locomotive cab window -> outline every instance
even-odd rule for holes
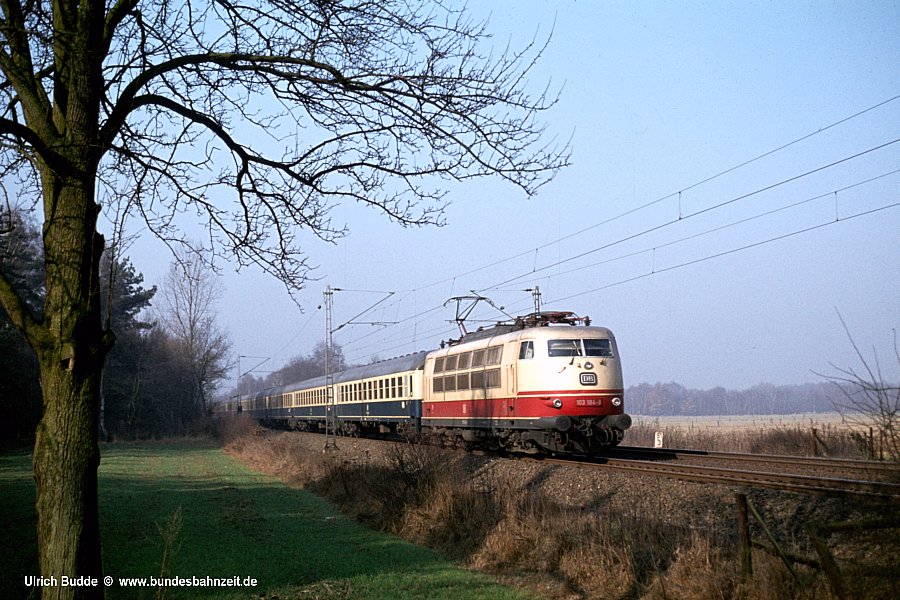
[[[520,343],[519,358],[521,360],[534,358],[534,341],[524,341]]]
[[[548,341],[548,356],[553,357],[573,357],[582,355],[581,340],[573,339],[554,339]]]
[[[548,341],[548,355],[551,357],[578,357],[582,356],[601,357],[612,357],[611,343],[609,339],[603,339],[589,338],[587,339],[557,339]]]
[[[587,356],[602,357],[612,357],[611,343],[609,339],[584,339],[585,355]]]

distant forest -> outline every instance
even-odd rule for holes
[[[641,384],[629,387],[625,395],[626,410],[631,414],[654,416],[756,415],[833,412],[844,399],[840,390],[833,382],[789,385],[760,384],[744,390],[729,390],[721,387],[705,390],[690,389],[676,383]]]

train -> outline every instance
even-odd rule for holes
[[[223,409],[229,414],[245,414],[266,425],[309,431],[325,431],[330,427],[342,435],[415,434],[439,436],[443,441],[512,452],[590,455],[620,443],[633,420],[625,411],[622,367],[615,337],[609,329],[592,325],[590,319],[568,311],[535,312],[468,333],[434,350],[418,352],[279,387],[226,402]]]

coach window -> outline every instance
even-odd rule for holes
[[[460,370],[469,369],[471,362],[472,352],[467,352],[459,355],[459,359],[457,367]]]
[[[469,389],[469,373],[461,373],[456,376],[456,386],[457,390],[465,390]]]
[[[482,370],[471,371],[471,382],[470,380],[471,389],[482,389],[485,387],[484,382],[484,371]]]
[[[435,359],[434,367],[434,371],[435,373],[442,372],[444,369],[444,357],[440,357]]]
[[[534,341],[524,341],[520,343],[519,360],[532,359],[534,356]]]
[[[472,356],[471,367],[473,368],[480,367],[484,366],[485,350],[482,349],[473,351]]]
[[[447,355],[445,362],[445,371],[453,371],[457,369],[458,355]]]
[[[456,377],[453,375],[444,377],[444,391],[447,392],[456,391]]]
[[[485,381],[484,382],[484,388],[496,388],[501,386],[500,369],[489,369],[484,372]]]
[[[438,393],[443,392],[443,377],[434,377],[432,382],[433,384],[433,392]]]
[[[496,365],[501,363],[503,346],[494,346],[487,349],[487,358],[486,365]]]

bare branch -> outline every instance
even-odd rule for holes
[[[557,101],[545,88],[535,97],[526,92],[527,76],[547,45],[533,41],[520,51],[493,53],[483,24],[471,22],[464,11],[415,2],[360,2],[338,4],[309,2],[225,2],[169,4],[153,12],[119,2],[106,18],[121,23],[111,45],[100,143],[116,158],[105,163],[106,178],[123,177],[165,184],[162,193],[143,183],[144,200],[167,226],[187,203],[203,209],[212,244],[242,264],[259,264],[272,273],[291,273],[290,260],[303,260],[294,233],[303,230],[330,241],[346,230],[329,224],[328,207],[347,200],[375,208],[402,226],[441,225],[446,204],[444,182],[499,176],[532,195],[569,161],[568,143],[557,144],[537,119]],[[303,280],[294,269],[291,286]],[[148,206],[135,207],[146,216]]]
[[[895,461],[900,457],[900,385],[890,384],[884,379],[877,355],[873,349],[873,359],[867,359],[856,344],[843,318],[838,314],[839,318],[851,345],[862,367],[862,371],[858,372],[851,367],[841,368],[831,364],[837,373],[825,376],[838,390],[842,399],[834,401],[835,407],[841,414],[845,422],[858,426],[874,428],[888,453]],[[900,366],[900,350],[898,350],[897,331],[893,330],[894,356]]]

